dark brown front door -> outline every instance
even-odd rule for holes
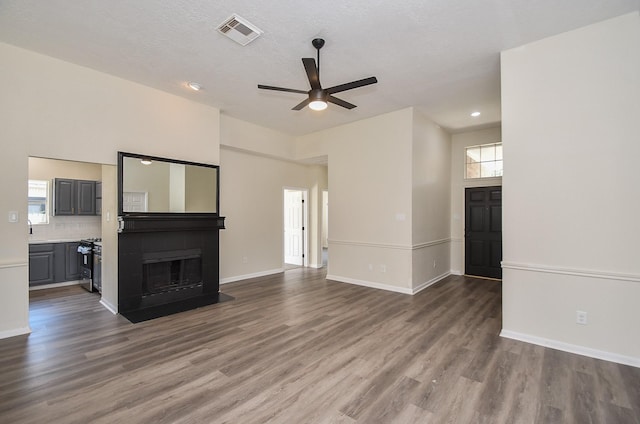
[[[493,187],[467,188],[465,194],[465,274],[502,279],[501,261],[502,257],[502,251],[501,186]]]

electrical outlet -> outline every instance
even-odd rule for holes
[[[436,260],[434,260],[433,263],[433,268],[436,268]]]
[[[373,271],[373,266],[372,264],[368,264],[368,267],[369,271]]]
[[[384,264],[380,265],[380,271],[383,273],[387,272],[386,271],[386,266],[387,265]]]
[[[587,320],[587,312],[578,310],[576,312],[576,323],[582,325],[587,325],[588,321]]]
[[[242,259],[242,263],[245,264],[249,263],[248,262],[248,257],[244,256]]]

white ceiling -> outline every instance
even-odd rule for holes
[[[275,0],[262,2],[241,0],[0,0],[0,41],[52,56],[220,108],[222,113],[293,135],[301,135],[414,105],[440,125],[452,131],[491,125],[500,121],[499,51],[613,17],[638,9],[638,0],[386,0]],[[259,90],[257,84],[309,90],[301,57],[316,57],[311,39],[323,37],[327,43],[321,51],[321,81],[324,88],[371,76],[378,77],[378,84],[340,93],[338,97],[359,106],[351,111],[332,105],[324,112],[292,111],[292,107],[304,99],[305,95]],[[244,47],[219,34],[215,28],[234,12],[264,31],[261,37]],[[186,81],[197,81],[205,88],[199,93],[186,88]],[[477,119],[468,116],[475,109],[483,113]]]

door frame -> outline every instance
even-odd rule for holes
[[[282,238],[281,247],[283,268],[285,268],[285,243],[284,230],[285,214],[286,210],[285,205],[285,191],[298,191],[302,193],[303,204],[302,209],[303,214],[302,249],[303,254],[302,267],[308,267],[309,262],[309,232],[308,215],[309,191],[307,188],[287,186],[283,186],[281,203],[282,207]]]

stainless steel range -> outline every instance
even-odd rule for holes
[[[100,294],[102,291],[102,275],[101,271],[102,255],[102,242],[100,239],[94,242],[93,255],[93,274],[92,283],[94,290],[97,290]]]
[[[101,292],[101,271],[99,268],[97,275],[96,275],[95,262],[96,245],[99,247],[98,263],[101,263],[101,238],[89,238],[81,240],[77,251],[82,254],[81,269],[81,276],[82,286],[90,292],[96,291]],[[96,285],[96,277],[97,277],[98,281]]]

